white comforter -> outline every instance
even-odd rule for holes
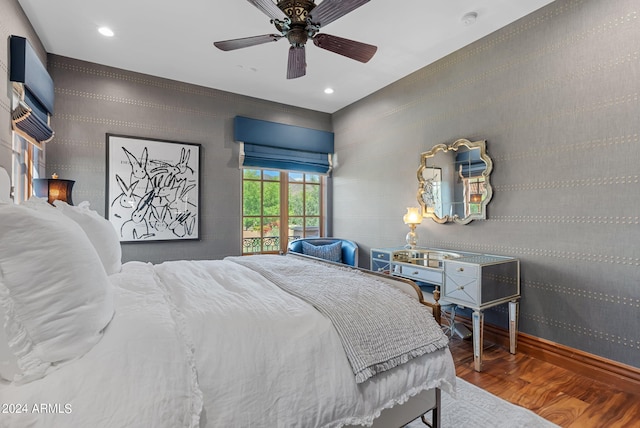
[[[0,402],[6,408],[0,408],[0,427],[22,428],[33,427],[51,428],[100,427],[108,428],[125,427],[183,427],[198,426],[202,397],[197,381],[193,360],[174,320],[162,290],[156,285],[151,264],[128,263],[123,271],[110,277],[115,287],[116,313],[100,342],[80,359],[68,362],[43,378],[23,385],[0,385]]]
[[[438,387],[451,392],[455,381],[455,371],[449,350],[445,349],[414,359],[409,363],[383,373],[360,385],[356,383],[339,338],[330,322],[308,304],[288,294],[248,268],[225,260],[193,262],[187,261],[169,262],[154,266],[136,262],[125,263],[122,273],[112,276],[117,298],[117,311],[101,342],[82,358],[64,365],[43,379],[21,386],[0,386],[0,403],[26,404],[26,412],[0,414],[0,427],[215,427],[339,427],[345,424],[369,424],[385,408],[405,401],[422,390]],[[33,405],[52,404],[44,414],[34,412]]]

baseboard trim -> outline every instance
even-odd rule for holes
[[[598,356],[544,339],[520,332],[517,338],[517,351],[577,373],[605,383],[609,385],[628,392],[637,392],[640,388],[640,369],[618,362]],[[509,339],[508,330],[485,323],[484,330],[484,339],[509,349]],[[470,327],[471,321],[461,316],[460,321]]]

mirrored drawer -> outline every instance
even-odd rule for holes
[[[450,275],[473,277],[478,277],[479,265],[474,265],[463,263],[459,263],[448,261],[445,264],[445,274]]]
[[[390,253],[386,252],[383,252],[372,250],[371,254],[371,258],[374,260],[382,260],[389,261],[390,259]]]
[[[458,303],[467,303],[475,306],[479,304],[479,291],[480,285],[476,277],[465,275],[460,275],[456,274],[452,275],[446,274],[443,295],[443,299],[445,300],[449,299]]]
[[[371,264],[371,270],[372,270],[376,272],[386,273],[390,273],[390,264],[387,260],[382,260],[372,259]]]
[[[398,273],[397,267],[400,267],[399,274],[402,276],[416,281],[420,281],[438,285],[442,283],[442,270],[429,269],[415,266],[401,265],[397,265],[394,268],[394,273]]]

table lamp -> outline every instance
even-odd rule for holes
[[[408,248],[414,249],[417,244],[417,234],[415,231],[416,225],[422,223],[422,216],[419,208],[413,207],[407,207],[407,213],[403,216],[403,220],[405,224],[409,225],[410,231],[406,236],[406,240]]]
[[[52,178],[38,179],[33,179],[33,185],[35,196],[40,197],[46,197],[51,205],[54,200],[61,200],[73,206],[72,197],[72,189],[75,181],[71,180],[59,179],[57,174],[53,173]]]

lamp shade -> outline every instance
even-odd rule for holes
[[[72,189],[75,182],[76,181],[53,178],[46,179],[34,179],[33,182],[34,192],[37,197],[46,197],[51,205],[54,200],[61,200],[73,206],[72,195]]]
[[[405,224],[420,224],[422,221],[422,216],[420,212],[420,208],[418,207],[407,207],[407,213],[403,216],[403,220]]]

